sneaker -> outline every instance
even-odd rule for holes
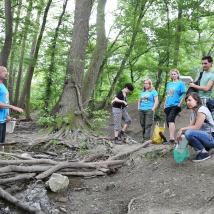
[[[164,145],[168,145],[175,144],[176,143],[174,139],[171,139],[168,141],[163,142]]]
[[[118,145],[122,144],[122,141],[116,137],[115,136],[114,143],[115,144],[120,144]]]
[[[118,135],[119,138],[122,138],[124,135],[124,131],[121,130]]]
[[[195,159],[193,159],[193,162],[200,162],[208,159],[211,158],[210,154],[208,152],[204,153],[200,152],[200,153],[196,155]]]

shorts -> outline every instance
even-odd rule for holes
[[[114,124],[114,129],[115,131],[119,131],[121,130],[122,120],[127,124],[130,125],[131,123],[131,119],[127,111],[127,108],[123,108],[123,109],[113,107],[112,109]]]
[[[166,113],[166,119],[167,125],[168,127],[170,122],[175,123],[176,116],[178,115],[181,110],[181,108],[177,106],[171,106],[173,107],[168,107],[164,109],[165,115]]]

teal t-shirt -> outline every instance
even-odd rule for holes
[[[210,71],[208,72],[204,71],[202,77],[200,81],[200,86],[206,86],[210,80],[214,81],[214,71]],[[201,90],[199,90],[199,94],[200,98],[209,98],[211,97],[212,89],[206,92]]]
[[[9,102],[9,93],[7,89],[3,83],[0,83],[0,102],[3,103],[8,104]],[[7,119],[7,117],[9,114],[9,109],[7,108],[0,108],[0,123],[5,123]]]
[[[181,81],[176,81],[178,82],[171,82],[167,83],[166,94],[166,106],[164,107],[178,106],[178,105],[185,94],[186,90],[185,84]]]
[[[155,101],[155,97],[159,95],[158,94],[156,90],[150,90],[152,91],[145,90],[147,91],[142,91],[140,95],[140,104],[139,109],[142,110],[151,110],[153,108]]]

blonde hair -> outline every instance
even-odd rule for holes
[[[170,77],[172,73],[172,72],[176,72],[178,75],[178,79],[180,79],[180,73],[178,69],[171,69],[170,72]],[[171,79],[172,79],[172,78],[171,77]]]
[[[154,89],[152,82],[152,80],[150,79],[145,79],[144,82],[144,84],[146,80],[148,82],[150,86],[148,90],[150,91]],[[144,86],[144,92],[146,90]]]

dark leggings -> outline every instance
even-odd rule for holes
[[[5,142],[6,128],[6,123],[0,123],[0,143],[4,143]]]

